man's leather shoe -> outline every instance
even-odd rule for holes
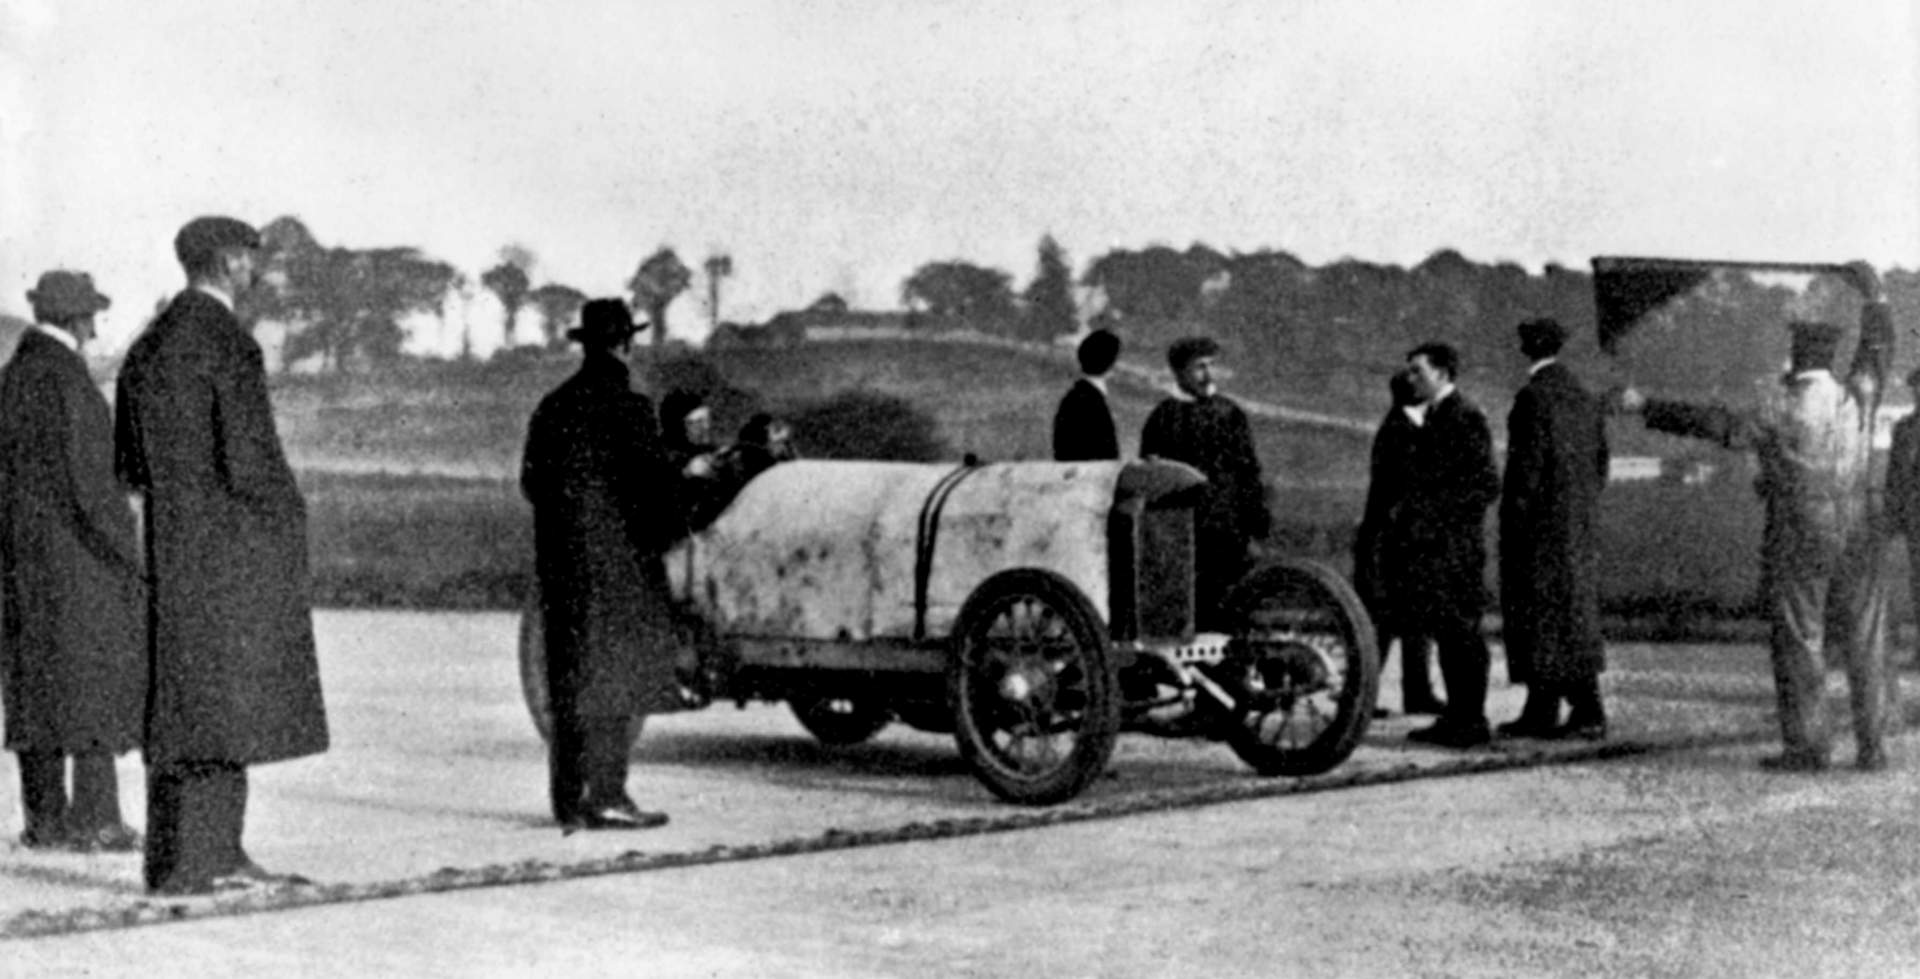
[[[1763,770],[1788,773],[1825,771],[1829,766],[1829,760],[1824,754],[1808,750],[1789,750],[1780,754],[1762,758],[1759,765]]]
[[[1885,771],[1889,766],[1889,760],[1884,748],[1867,747],[1859,750],[1856,758],[1855,767],[1859,770],[1865,772],[1874,772]]]
[[[29,825],[20,836],[20,844],[29,849],[61,849],[69,847],[71,838],[63,826]]]
[[[570,822],[570,827],[588,830],[637,830],[655,828],[667,824],[669,818],[665,813],[641,810],[632,800],[623,800],[607,804],[588,803],[579,808]]]
[[[1492,739],[1491,732],[1485,722],[1463,725],[1442,720],[1428,727],[1417,729],[1408,734],[1409,741],[1451,748],[1469,748],[1483,746],[1490,743]]]
[[[249,859],[234,868],[212,879],[216,889],[237,889],[257,887],[279,887],[308,885],[312,883],[310,879],[298,874],[269,872]]]

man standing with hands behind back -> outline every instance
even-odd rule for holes
[[[18,754],[25,824],[22,842],[29,848],[138,851],[141,839],[121,818],[114,756],[138,748],[147,687],[143,574],[134,519],[113,469],[112,415],[80,352],[94,334],[95,315],[110,304],[84,272],[48,271],[28,295],[37,324],[25,334],[0,380],[0,564],[4,569],[4,633],[0,637],[0,694],[4,694],[7,747]],[[71,796],[66,780],[71,757]]]
[[[1558,359],[1567,331],[1554,319],[1530,319],[1518,325],[1519,350],[1530,362],[1528,383],[1518,392],[1508,417],[1509,445],[1499,512],[1500,591],[1509,679],[1529,689],[1520,717],[1499,726],[1501,735],[1554,739],[1602,740],[1606,734],[1606,717],[1598,682],[1605,663],[1599,615],[1598,564],[1599,503],[1610,463],[1602,405]],[[1564,726],[1559,719],[1562,701],[1571,709]]]
[[[132,345],[121,372],[116,407],[117,462],[123,482],[144,496],[150,576],[150,674],[145,749],[149,785],[145,883],[157,895],[195,894],[306,882],[297,876],[267,873],[242,848],[248,766],[317,754],[329,745],[309,605],[305,504],[284,455],[269,403],[261,349],[234,314],[234,301],[255,284],[259,236],[252,227],[229,217],[202,217],[183,226],[173,245],[190,283]]]

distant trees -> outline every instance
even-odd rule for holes
[[[564,330],[588,299],[585,293],[573,287],[557,283],[547,283],[527,293],[527,299],[542,316],[541,326],[546,349],[557,350],[565,347]]]
[[[635,307],[645,311],[652,330],[653,343],[656,347],[663,344],[667,329],[667,310],[673,301],[689,287],[693,274],[671,248],[663,246],[641,262],[627,284]]]
[[[1064,248],[1049,234],[1042,237],[1037,247],[1038,254],[1036,272],[1024,293],[1026,338],[1046,342],[1058,336],[1075,332],[1078,328],[1077,311],[1073,293],[1073,273]]]
[[[1011,318],[1016,309],[1011,276],[1006,272],[957,260],[922,264],[902,285],[901,302],[911,310],[935,317],[974,320],[977,326],[1000,322]]]
[[[504,308],[503,333],[503,345],[510,348],[515,345],[519,310],[524,306],[531,285],[530,273],[535,261],[532,252],[523,246],[511,244],[502,248],[499,255],[500,263],[483,273],[480,280],[481,284],[496,295]]]
[[[459,286],[462,277],[456,269],[413,248],[348,249],[323,247],[299,219],[289,216],[276,219],[261,229],[266,269],[262,286],[246,296],[242,310],[248,318],[285,323],[288,332],[280,355],[283,366],[318,354],[324,370],[341,371],[357,360],[380,364],[399,358],[406,337],[400,321],[412,313],[429,311],[444,313],[445,298]]]

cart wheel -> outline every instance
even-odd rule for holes
[[[1315,562],[1291,561],[1259,567],[1237,583],[1224,604],[1233,633],[1227,656],[1213,673],[1238,703],[1225,738],[1237,755],[1262,775],[1304,776],[1326,772],[1348,759],[1368,728],[1378,685],[1379,660],[1374,628],[1355,592],[1333,569]]]
[[[1121,706],[1105,628],[1089,602],[1077,589],[1052,573],[1025,569],[1003,572],[988,579],[966,600],[956,625],[948,685],[958,747],[980,781],[1003,800],[1038,806],[1074,797],[1105,769],[1119,731]]]
[[[809,695],[789,699],[789,706],[801,725],[822,744],[832,746],[850,746],[865,742],[887,726],[894,717],[889,710],[865,699],[824,695]]]
[[[553,725],[546,671],[546,653],[537,592],[523,606],[520,625],[518,651],[519,678],[524,699],[538,734],[543,741],[551,743]],[[644,725],[645,715],[635,715],[630,724],[629,747],[638,740]]]

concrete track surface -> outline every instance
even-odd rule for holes
[[[1125,736],[1109,774],[1076,803],[1041,811],[1000,805],[971,779],[947,738],[895,726],[867,745],[836,750],[815,746],[780,706],[719,707],[653,719],[635,752],[631,787],[644,804],[670,811],[672,825],[649,833],[561,835],[544,817],[544,755],[514,686],[514,616],[323,612],[317,617],[335,747],[324,756],[254,770],[247,845],[261,864],[314,877],[316,886],[268,894],[155,902],[140,893],[138,857],[49,854],[17,848],[17,779],[0,776],[0,976],[74,975],[1215,976],[1920,976],[1920,754],[1910,736],[1895,740],[1892,772],[1855,774],[1845,736],[1833,772],[1817,776],[1763,775],[1754,762],[1773,746],[1771,683],[1757,646],[1616,645],[1607,681],[1615,737],[1599,746],[1515,742],[1464,754],[1407,746],[1405,718],[1380,721],[1348,765],[1316,780],[1258,780],[1221,745]],[[127,816],[137,824],[143,804],[137,758],[120,763]],[[1494,720],[1514,716],[1522,693],[1495,679]]]

